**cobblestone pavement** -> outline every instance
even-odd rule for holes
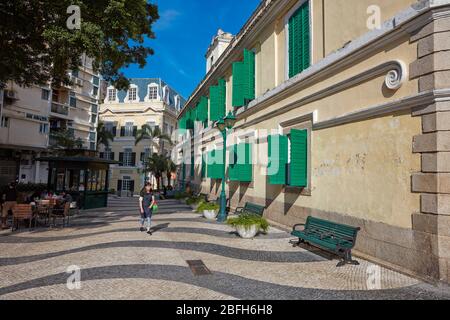
[[[160,211],[154,218],[153,237],[138,231],[137,201],[133,199],[111,199],[109,208],[83,212],[71,222],[71,227],[49,229],[39,228],[32,232],[26,231],[15,233],[4,231],[0,233],[0,299],[243,299],[450,299],[450,289],[438,288],[362,260],[360,266],[348,266],[336,268],[337,260],[317,250],[309,248],[294,248],[290,243],[292,239],[288,233],[272,228],[268,235],[261,235],[254,240],[244,240],[239,238],[230,227],[205,220],[185,206],[173,200],[160,202]],[[187,264],[187,260],[202,260],[213,274],[204,276],[195,276]],[[72,266],[80,267],[81,289],[69,290],[67,283],[70,276],[67,269]]]

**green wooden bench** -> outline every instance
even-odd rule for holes
[[[238,207],[235,212],[236,215],[240,215],[244,213],[248,213],[255,214],[261,216],[263,216],[265,209],[265,208],[266,207],[262,206],[248,202],[247,202],[244,207]]]
[[[305,243],[309,245],[314,245],[322,249],[332,252],[342,258],[343,260],[338,263],[337,268],[348,264],[359,265],[359,262],[352,259],[351,251],[354,247],[356,243],[357,235],[360,230],[360,228],[340,224],[316,218],[309,216],[307,220],[306,224],[299,224],[295,225],[291,234],[294,236],[299,238],[299,242],[294,245],[295,246]],[[304,226],[304,230],[297,230],[299,226]]]

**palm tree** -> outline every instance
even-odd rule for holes
[[[171,180],[172,174],[176,172],[177,170],[177,166],[172,160],[169,156],[167,159],[166,157],[166,165],[165,170],[167,177],[168,184],[170,187],[171,183]]]
[[[157,189],[160,190],[161,184],[161,179],[165,170],[166,170],[166,158],[160,154],[154,153],[148,159],[145,163],[145,166],[143,170],[146,173],[152,173],[155,178],[157,182]]]
[[[106,148],[109,147],[110,143],[114,140],[114,136],[110,131],[109,132],[105,126],[104,122],[100,122],[98,123],[97,132],[97,151],[99,150],[99,146],[102,145]]]
[[[159,126],[157,126],[154,128],[147,124],[146,124],[142,126],[140,130],[138,130],[136,136],[135,145],[137,145],[141,142],[145,140],[150,140],[150,150],[154,151],[153,150],[153,144],[157,144],[158,148],[159,148],[159,153],[162,154],[163,149],[163,142],[168,142],[170,146],[172,143],[170,136],[162,132]],[[156,140],[157,141],[162,142],[162,143],[156,143]]]

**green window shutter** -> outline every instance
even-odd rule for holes
[[[268,152],[269,162],[268,166],[269,180],[269,184],[274,185],[285,185],[287,181],[286,176],[286,166],[288,162],[288,137],[281,135],[273,135],[268,137]]]
[[[202,123],[207,125],[208,119],[208,99],[205,97],[201,97],[199,102],[196,108],[196,120],[202,122]]]
[[[220,149],[216,150],[216,165],[215,178],[218,179],[223,179],[223,177],[225,165],[223,162],[223,154],[224,150],[223,149]]]
[[[180,119],[179,122],[179,129],[182,130],[186,130],[186,118],[184,114]]]
[[[218,84],[219,95],[218,110],[218,115],[219,119],[223,119],[226,115],[226,83],[224,79],[219,79]]]
[[[255,99],[255,53],[252,51],[245,49],[244,50],[244,66],[245,70],[244,93],[244,103],[246,104],[250,101]]]
[[[225,117],[226,101],[226,84],[225,80],[221,79],[218,82],[218,86],[211,86],[210,89],[210,118],[211,121],[217,121]]]
[[[233,88],[232,105],[235,107],[241,107],[247,104],[251,100],[255,99],[255,52],[245,49],[244,50],[244,60],[241,62],[237,62],[233,63],[232,69],[233,75]]]
[[[233,145],[230,149],[230,153],[229,170],[229,177],[230,181],[239,181],[239,177],[238,164],[237,162],[238,158],[237,149],[237,145]]]
[[[214,122],[219,120],[219,110],[218,112],[219,104],[219,88],[216,86],[211,86],[210,89],[210,121]]]
[[[233,88],[232,95],[232,103],[233,107],[241,107],[245,105],[244,98],[244,93],[245,71],[245,67],[243,62],[234,62],[232,66],[233,79],[232,88]]]
[[[252,151],[251,144],[248,143],[238,144],[238,165],[239,181],[244,182],[250,182],[254,179],[253,178]]]
[[[187,129],[191,129],[192,130],[194,129],[195,117],[195,110],[191,109],[190,108],[187,112]]]
[[[293,77],[309,67],[310,65],[310,30],[309,7],[309,1],[306,1],[291,17],[289,20],[289,77]]]
[[[307,170],[308,148],[308,134],[307,130],[296,130],[292,129],[291,132],[291,166],[290,170],[291,178],[291,185],[297,187],[307,187],[308,179]]]

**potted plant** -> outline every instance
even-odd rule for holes
[[[215,220],[217,217],[219,209],[219,205],[215,203],[207,202],[202,202],[199,206],[198,205],[197,212],[202,213],[205,218],[209,220]]]
[[[258,215],[254,214],[248,214],[244,213],[236,217],[228,219],[227,224],[235,228],[237,232],[242,238],[247,239],[252,239],[261,231],[265,233],[269,230],[269,225],[268,221],[264,218]]]

